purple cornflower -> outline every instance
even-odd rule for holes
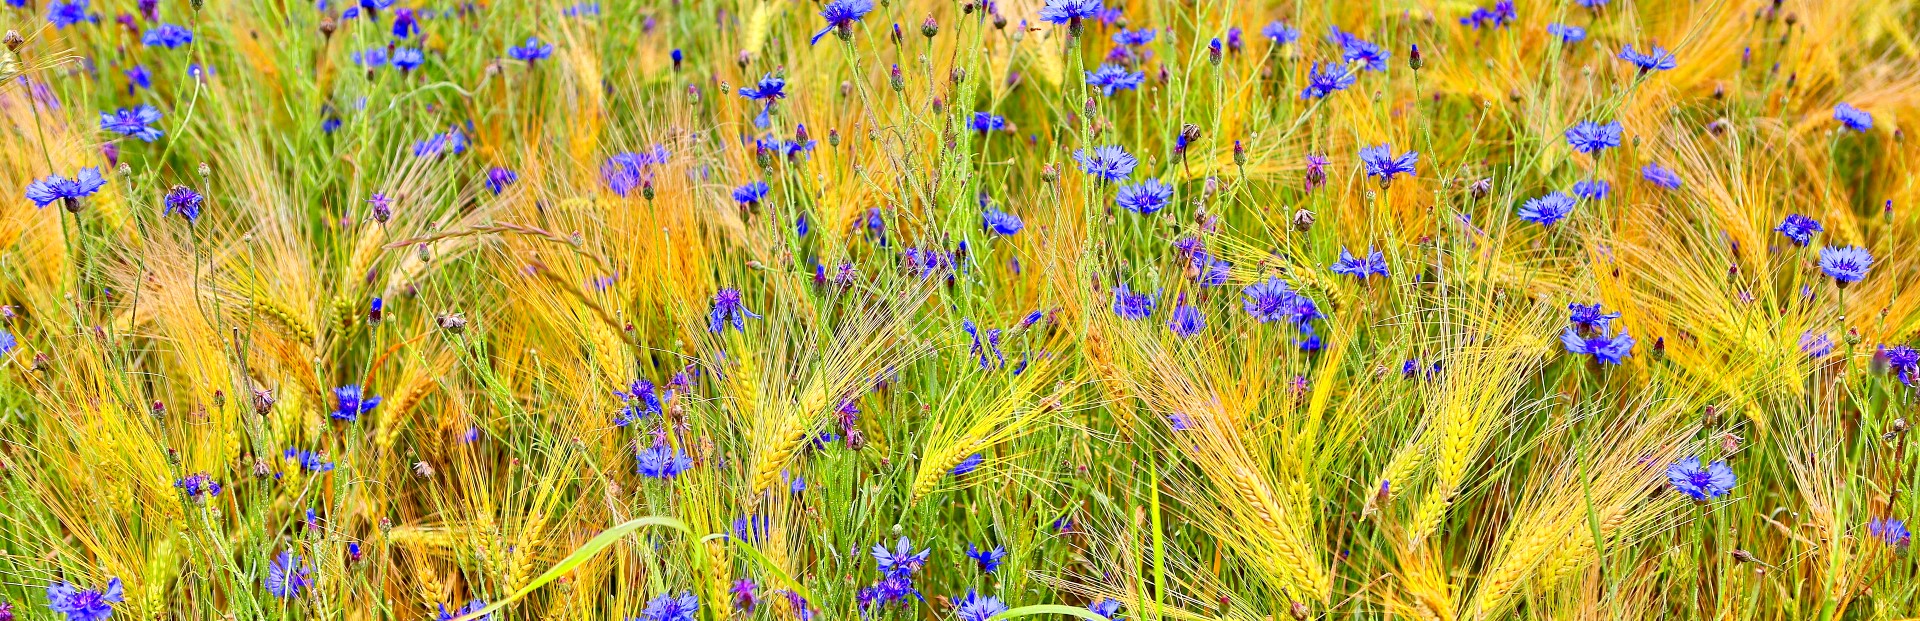
[[[1677,66],[1677,61],[1673,54],[1661,47],[1652,47],[1649,51],[1644,53],[1636,51],[1632,45],[1628,45],[1619,53],[1618,58],[1625,60],[1637,66],[1642,74],[1652,71],[1661,71],[1673,69]]]
[[[1295,292],[1281,279],[1274,277],[1262,282],[1252,284],[1243,289],[1243,307],[1246,312],[1261,323],[1283,320],[1291,321],[1303,325],[1320,316],[1316,306],[1311,300]]]
[[[1183,338],[1189,338],[1200,332],[1205,326],[1204,318],[1201,312],[1197,307],[1187,303],[1185,293],[1181,293],[1173,310],[1167,327],[1175,334]]]
[[[1886,359],[1889,368],[1904,385],[1912,386],[1916,378],[1920,378],[1920,352],[1907,345],[1902,344],[1887,348],[1881,353]]]
[[[420,28],[413,10],[409,8],[400,8],[395,10],[391,28],[392,36],[398,39],[406,39],[413,35],[420,34]]]
[[[187,28],[173,24],[162,24],[146,31],[142,37],[143,44],[150,47],[176,48],[189,44],[193,41],[193,35]]]
[[[1810,358],[1818,359],[1828,356],[1832,351],[1834,344],[1829,334],[1809,329],[1799,338],[1799,349]]]
[[[486,608],[488,602],[477,598],[468,602],[465,606],[456,605],[450,610],[445,603],[438,603],[439,611],[435,621],[450,621],[457,618],[476,613]],[[487,621],[491,618],[490,614],[479,617],[474,621]]]
[[[744,307],[740,290],[733,288],[724,288],[716,293],[709,316],[709,328],[712,333],[722,333],[729,324],[744,334],[745,319],[749,318],[758,319],[762,316],[752,312]]]
[[[1845,128],[1859,132],[1864,132],[1872,128],[1873,120],[1870,114],[1848,103],[1842,102],[1834,107],[1833,118],[1841,123]]]
[[[756,181],[742,185],[732,191],[732,198],[744,206],[756,206],[770,194],[770,187],[766,182]]]
[[[1821,222],[1800,214],[1789,214],[1775,230],[1787,237],[1797,245],[1803,247],[1807,246],[1811,241],[1813,233],[1824,231]]]
[[[55,582],[47,587],[48,608],[57,614],[65,615],[67,621],[104,621],[110,617],[113,611],[112,604],[122,602],[124,598],[123,585],[117,577],[111,578],[104,589],[92,589],[80,590],[66,582]]]
[[[637,465],[636,470],[642,476],[659,479],[670,479],[692,468],[693,464],[689,455],[662,442],[656,442],[652,447],[640,451],[636,456]]]
[[[1484,26],[1505,27],[1518,17],[1512,0],[1499,0],[1491,7],[1477,7],[1467,16],[1461,18],[1459,23],[1478,29]]]
[[[1085,150],[1076,150],[1074,154],[1075,159],[1086,173],[1101,181],[1121,181],[1127,179],[1137,164],[1137,159],[1118,146],[1101,146],[1093,149],[1092,155],[1088,156]]]
[[[1157,212],[1168,204],[1173,194],[1173,187],[1157,179],[1148,179],[1138,184],[1120,187],[1116,194],[1116,204],[1120,207],[1143,215]]]
[[[1518,217],[1523,220],[1547,226],[1551,226],[1569,215],[1577,202],[1573,197],[1560,192],[1553,192],[1543,196],[1527,200],[1518,211]]]
[[[495,166],[489,169],[486,175],[485,184],[487,188],[497,195],[503,192],[506,188],[517,181],[517,174],[507,168]]]
[[[220,494],[223,486],[206,473],[195,473],[177,480],[174,485],[183,491],[186,496],[192,499],[199,500]]]
[[[370,207],[371,215],[376,221],[384,223],[390,219],[392,214],[392,202],[390,198],[382,193],[373,193],[367,201]]]
[[[1587,35],[1587,31],[1582,27],[1557,23],[1551,23],[1546,26],[1546,31],[1550,34],[1558,38],[1565,43],[1576,43],[1585,39]]]
[[[954,466],[949,470],[949,474],[953,476],[962,476],[970,473],[978,469],[984,463],[984,456],[980,453],[973,453]]]
[[[1349,63],[1359,62],[1364,69],[1375,71],[1386,71],[1388,54],[1380,46],[1334,27],[1328,39],[1342,48],[1342,60]]]
[[[290,598],[297,597],[301,589],[313,585],[309,576],[312,570],[311,566],[301,562],[300,557],[287,550],[280,553],[269,565],[267,574],[264,580],[264,586],[273,597]]]
[[[1568,352],[1577,355],[1589,355],[1596,362],[1616,365],[1623,364],[1626,358],[1630,357],[1635,340],[1631,337],[1627,330],[1623,329],[1616,335],[1609,337],[1604,329],[1583,336],[1575,327],[1568,327],[1562,336],[1562,342]]]
[[[1576,197],[1583,200],[1604,200],[1610,192],[1611,186],[1608,181],[1595,179],[1576,182],[1572,187],[1572,194]]]
[[[860,20],[874,8],[871,0],[831,0],[822,10],[820,14],[828,23],[825,27],[813,34],[809,44],[815,44],[830,31],[838,31],[842,39],[850,39],[852,32],[851,28],[853,23]]]
[[[1325,184],[1327,180],[1325,168],[1329,162],[1325,155],[1310,153],[1305,156],[1305,168],[1303,179],[1305,186],[1305,191],[1312,192]]]
[[[524,45],[518,46],[510,46],[507,51],[510,58],[531,63],[548,58],[552,55],[555,47],[551,44],[543,44],[536,36],[529,36]]]
[[[1860,281],[1865,278],[1874,260],[1871,254],[1864,248],[1852,246],[1839,248],[1828,246],[1821,249],[1818,263],[1823,272],[1835,280],[1836,284],[1843,287],[1848,284]]]
[[[992,574],[996,572],[1006,555],[1004,547],[995,547],[989,550],[983,550],[969,542],[966,555],[976,561],[981,571],[986,574]]]
[[[877,562],[877,568],[883,575],[891,577],[908,576],[918,571],[930,557],[930,549],[923,549],[916,553],[912,552],[912,546],[909,538],[901,537],[897,542],[893,550],[889,550],[885,544],[876,544],[870,552]]]
[[[1368,177],[1378,177],[1382,189],[1388,188],[1394,176],[1405,173],[1409,176],[1417,176],[1415,165],[1418,159],[1418,153],[1411,150],[1396,158],[1392,154],[1389,145],[1382,144],[1360,149],[1357,156],[1364,162]]]
[[[1574,329],[1583,335],[1606,331],[1611,321],[1620,318],[1620,313],[1610,313],[1604,312],[1602,304],[1598,303],[1587,305],[1573,303],[1568,305],[1569,311],[1569,322]]]
[[[381,401],[381,396],[363,395],[363,389],[358,385],[345,385],[334,389],[334,394],[336,398],[336,408],[331,413],[332,418],[351,422],[357,420],[359,416],[367,413],[374,409]]]
[[[1005,117],[982,111],[983,112],[975,112],[970,121],[970,128],[974,131],[981,133],[986,133],[1003,130],[1006,126],[1006,121]]]
[[[164,197],[163,216],[177,213],[191,223],[195,222],[200,215],[204,198],[201,194],[189,187],[182,185],[174,185]]]
[[[88,13],[88,0],[73,0],[66,2],[54,2],[48,5],[48,21],[58,29],[84,22],[98,23],[98,16]]]
[[[1347,248],[1342,247],[1339,259],[1330,267],[1331,271],[1337,274],[1354,276],[1363,280],[1375,275],[1383,277],[1389,277],[1389,269],[1383,253],[1370,246],[1368,255],[1365,259],[1356,258]]]
[[[1327,63],[1324,67],[1316,61],[1308,73],[1308,83],[1301,93],[1301,99],[1312,99],[1323,98],[1334,92],[1344,90],[1354,85],[1358,78],[1350,69],[1347,63]]]
[[[631,382],[626,389],[613,391],[614,395],[623,401],[623,405],[615,419],[615,426],[625,426],[643,419],[663,412],[663,406],[655,384],[651,381],[644,378],[637,378]]]
[[[1023,227],[1023,222],[1017,215],[994,209],[987,209],[983,216],[983,229],[991,233],[1002,236],[1010,236],[1019,232]]]
[[[998,599],[992,596],[980,597],[975,591],[970,590],[966,597],[958,602],[955,608],[955,617],[960,621],[985,621],[1007,610],[1007,606]]]
[[[669,592],[651,600],[641,614],[638,621],[694,621],[699,607],[698,599],[689,591],[683,591],[680,595],[676,596]]]
[[[1676,173],[1663,167],[1656,163],[1650,163],[1641,170],[1643,179],[1655,185],[1668,189],[1678,189],[1683,185],[1683,181]]]
[[[1295,43],[1301,35],[1299,31],[1281,20],[1275,20],[1265,25],[1261,30],[1262,36],[1268,39],[1276,46],[1281,46]]]
[[[1113,313],[1122,319],[1131,320],[1143,319],[1151,315],[1156,303],[1152,295],[1132,291],[1128,285],[1122,283],[1115,287],[1114,292]]]
[[[734,582],[729,590],[733,598],[734,607],[751,614],[754,610],[759,601],[757,584],[750,579],[744,578]]]
[[[419,49],[413,48],[399,48],[392,51],[391,60],[392,65],[403,72],[409,72],[422,66],[425,60],[423,52]]]
[[[1876,518],[1869,521],[1867,528],[1870,535],[1891,547],[1904,548],[1911,544],[1911,532],[1904,522],[1898,519],[1889,517],[1887,518]]]
[[[143,104],[130,109],[122,108],[113,113],[101,113],[100,128],[105,131],[109,131],[138,139],[144,142],[152,142],[164,136],[162,130],[149,126],[160,121],[162,115],[159,110],[150,105]]]
[[[1100,88],[1103,95],[1110,97],[1118,90],[1136,90],[1144,81],[1144,73],[1129,71],[1123,67],[1111,64],[1104,64],[1095,71],[1085,72],[1087,85]]]
[[[55,201],[62,201],[69,211],[78,211],[79,205],[78,201],[99,191],[106,183],[96,167],[87,167],[79,170],[72,179],[53,174],[29,184],[25,191],[25,197],[35,203],[37,207],[43,207]]]
[[[1698,501],[1704,501],[1728,494],[1736,483],[1736,476],[1730,467],[1723,461],[1715,461],[1703,467],[1699,457],[1687,457],[1671,465],[1666,471],[1670,483],[1675,489]]]
[[[765,75],[753,87],[742,87],[737,93],[742,97],[751,100],[763,100],[769,102],[786,97],[785,87],[788,81],[784,78],[770,73]]]
[[[1084,19],[1097,17],[1103,10],[1103,4],[1101,0],[1046,0],[1045,4],[1038,12],[1038,17],[1045,22],[1060,25],[1077,26]]]
[[[1618,147],[1621,143],[1622,126],[1617,121],[1603,124],[1590,121],[1584,121],[1566,130],[1565,137],[1568,143],[1578,153],[1596,153],[1607,148]]]
[[[910,274],[922,278],[929,278],[946,270],[950,270],[955,267],[954,256],[950,253],[937,248],[929,247],[927,248],[906,248],[901,251],[902,263]]]

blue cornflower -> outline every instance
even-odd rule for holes
[[[670,155],[664,146],[657,145],[649,151],[619,153],[608,157],[601,169],[602,178],[608,185],[609,189],[618,195],[624,197],[651,179],[652,174],[650,168],[664,164]]]
[[[404,72],[408,72],[421,66],[424,62],[424,55],[421,50],[413,48],[399,48],[394,50],[391,55],[391,62],[394,67]]]
[[[269,565],[267,574],[263,584],[271,595],[281,598],[290,598],[297,597],[301,589],[311,586],[312,582],[309,576],[312,570],[311,566],[301,562],[301,558],[289,550],[280,553]]]
[[[1168,322],[1169,329],[1179,337],[1188,338],[1197,334],[1206,326],[1203,314],[1197,307],[1186,302],[1186,294],[1182,293],[1179,298]]]
[[[970,590],[966,597],[958,603],[955,609],[955,617],[961,621],[986,621],[996,615],[1006,611],[1008,607],[998,599],[992,596],[980,597],[975,591]]]
[[[1276,277],[1243,288],[1243,307],[1246,312],[1261,323],[1283,320],[1304,324],[1320,316],[1316,306],[1311,300],[1293,291],[1284,281]]]
[[[937,248],[906,248],[901,251],[902,263],[910,274],[922,278],[928,278],[955,267],[953,254]]]
[[[975,112],[970,122],[970,128],[976,132],[985,133],[1002,130],[1006,125],[1005,117],[987,112]]]
[[[1821,222],[1800,214],[1789,214],[1775,230],[1781,233],[1799,246],[1805,247],[1810,243],[1813,233],[1824,231]]]
[[[174,185],[164,197],[163,216],[177,213],[191,223],[197,220],[200,214],[204,198],[201,194],[189,187],[182,185]]]
[[[524,45],[518,46],[509,46],[508,51],[508,57],[530,63],[550,57],[555,47],[551,44],[543,44],[536,36],[529,36]]]
[[[1103,4],[1101,0],[1046,0],[1045,4],[1038,12],[1038,17],[1044,22],[1061,25],[1076,24],[1083,19],[1097,17],[1103,10]]]
[[[1265,25],[1261,30],[1261,34],[1276,46],[1288,45],[1296,42],[1300,35],[1299,31],[1281,20],[1275,20]]]
[[[162,112],[150,105],[143,104],[130,109],[122,108],[113,113],[101,113],[100,122],[100,129],[135,138],[145,142],[152,142],[162,137],[163,133],[160,129],[149,126],[162,118]]]
[[[1332,27],[1328,39],[1342,48],[1342,60],[1349,63],[1358,62],[1366,69],[1376,71],[1386,71],[1388,54],[1378,45],[1362,39],[1355,35],[1342,31],[1337,27]]]
[[[1565,218],[1574,208],[1576,201],[1572,196],[1559,192],[1553,192],[1543,196],[1527,200],[1518,211],[1518,217],[1522,220],[1548,226],[1552,225]]]
[[[181,489],[187,497],[197,500],[212,496],[217,496],[222,490],[222,486],[207,473],[194,473],[175,481],[175,487]]]
[[[1589,355],[1597,362],[1616,365],[1623,364],[1626,358],[1630,357],[1635,340],[1631,337],[1627,330],[1623,329],[1615,336],[1609,337],[1604,329],[1583,336],[1575,327],[1568,327],[1562,336],[1562,342],[1568,352],[1577,355]]]
[[[1383,253],[1370,246],[1368,256],[1363,259],[1357,258],[1343,245],[1338,261],[1330,267],[1331,271],[1337,274],[1354,276],[1363,280],[1375,275],[1383,277],[1389,277],[1389,269]]]
[[[1157,179],[1148,179],[1138,184],[1120,187],[1116,194],[1116,204],[1122,208],[1142,214],[1152,214],[1165,207],[1172,197],[1173,187]]]
[[[1396,158],[1386,143],[1360,149],[1358,155],[1363,162],[1369,177],[1379,177],[1379,182],[1383,190],[1389,186],[1394,176],[1404,173],[1410,176],[1417,176],[1415,165],[1418,159],[1418,153],[1411,150]]]
[[[763,100],[770,101],[786,97],[785,88],[788,82],[782,77],[770,73],[765,75],[753,87],[742,87],[738,92],[739,96],[752,100]]]
[[[1085,150],[1076,150],[1074,154],[1075,159],[1086,173],[1102,181],[1121,181],[1127,179],[1137,164],[1137,159],[1118,146],[1101,146],[1093,149],[1091,157],[1087,155]]]
[[[409,8],[400,8],[395,11],[391,28],[392,36],[398,39],[405,39],[421,32],[413,10]]]
[[[485,184],[487,188],[497,195],[503,192],[505,188],[511,185],[517,181],[517,174],[507,168],[495,166],[489,169],[485,178]]]
[[[1491,7],[1477,7],[1467,16],[1461,18],[1459,23],[1478,29],[1484,26],[1505,27],[1518,17],[1512,0],[1499,0]]]
[[[123,585],[117,577],[111,578],[104,589],[91,589],[81,590],[66,582],[54,582],[47,587],[48,606],[54,613],[65,615],[67,621],[104,621],[112,615],[112,603],[122,602],[124,598]]]
[[[144,45],[151,47],[175,48],[189,44],[193,41],[193,35],[187,28],[173,24],[162,24],[148,30],[143,34],[142,41]]]
[[[686,453],[662,443],[657,443],[649,448],[640,451],[636,456],[637,466],[636,471],[643,476],[650,478],[670,479],[692,468],[692,460]]]
[[[663,413],[663,405],[654,383],[644,378],[637,378],[631,382],[626,389],[613,391],[615,396],[621,398],[624,404],[615,420],[616,426],[624,426],[653,415]]]
[[[134,65],[123,72],[128,81],[128,93],[130,96],[140,89],[151,89],[151,73],[142,65]]]
[[[1111,97],[1117,90],[1136,90],[1144,81],[1144,73],[1140,72],[1129,71],[1123,67],[1111,64],[1104,64],[1095,71],[1085,72],[1087,82],[1089,86],[1101,88],[1103,95]]]
[[[1736,476],[1730,467],[1723,461],[1715,461],[1703,468],[1699,457],[1687,457],[1671,465],[1666,471],[1670,483],[1675,489],[1698,501],[1703,501],[1728,494],[1736,483]]]
[[[331,412],[331,418],[349,421],[356,421],[359,416],[368,413],[382,401],[380,396],[363,395],[363,389],[358,385],[345,385],[334,389],[334,394],[336,398],[336,409]]]
[[[463,133],[456,128],[450,128],[448,132],[435,134],[425,140],[416,142],[412,154],[417,157],[436,156],[445,153],[459,154],[464,152],[468,146],[468,142]]]
[[[447,621],[478,612],[486,608],[488,602],[476,598],[467,603],[464,607],[456,604],[454,608],[450,609],[443,603],[438,604],[439,611],[435,621]],[[475,618],[475,621],[487,621],[491,618],[491,614]]]
[[[0,328],[0,356],[3,356],[18,347],[18,339],[11,333]]]
[[[989,329],[984,340],[976,324],[970,319],[964,319],[962,325],[964,331],[968,333],[971,338],[970,354],[978,358],[979,366],[983,369],[989,369],[994,368],[996,359],[999,365],[1004,365],[1005,358],[1000,346],[1003,329]],[[979,460],[968,458],[974,462],[972,466],[961,465],[969,471],[978,465]]]
[[[1006,549],[997,546],[989,550],[982,550],[970,542],[966,555],[975,560],[983,573],[994,574],[1006,556]]]
[[[1799,340],[1799,348],[1801,352],[1811,358],[1817,359],[1826,357],[1831,353],[1834,345],[1830,335],[1826,333],[1810,329],[1802,334]]]
[[[311,451],[292,448],[287,448],[284,454],[285,459],[293,460],[302,470],[314,473],[330,471],[334,469],[334,463],[325,460],[321,454]]]
[[[98,169],[94,167],[87,167],[79,170],[72,179],[53,174],[29,184],[25,191],[25,197],[35,203],[37,207],[43,207],[55,201],[63,201],[69,211],[78,211],[78,201],[99,191],[106,184]]]
[[[351,53],[350,58],[355,64],[371,68],[386,65],[389,61],[387,50],[383,46]]]
[[[98,22],[98,17],[88,12],[88,0],[72,0],[68,2],[54,2],[48,5],[48,20],[58,29],[84,22]]]
[[[1017,215],[994,209],[988,209],[983,215],[983,227],[986,231],[1003,236],[1010,236],[1019,232],[1023,227],[1023,222]]]
[[[732,198],[743,205],[750,206],[756,205],[765,199],[770,194],[770,187],[766,182],[756,181],[741,185],[732,192]]]
[[[1611,186],[1608,181],[1595,179],[1576,182],[1572,187],[1572,194],[1576,197],[1583,200],[1601,200],[1606,198],[1610,192]]]
[[[1916,378],[1920,378],[1920,352],[1907,345],[1902,344],[1884,348],[1880,353],[1886,361],[1888,370],[1894,373],[1899,380],[1905,385],[1912,386]]]
[[[912,546],[909,538],[901,537],[897,542],[895,548],[890,550],[883,544],[876,544],[870,552],[877,562],[877,568],[884,576],[909,576],[921,568],[930,556],[930,549],[923,549],[916,553],[912,552]]]
[[[1549,23],[1546,28],[1548,33],[1557,37],[1566,43],[1576,43],[1585,39],[1587,32],[1584,28],[1576,26],[1557,23]]]
[[[949,474],[956,476],[960,476],[968,474],[978,469],[984,463],[984,456],[980,453],[973,453],[958,463],[949,470]]]
[[[1104,598],[1099,602],[1089,606],[1088,610],[1098,615],[1113,621],[1119,621],[1118,613],[1122,604],[1118,600],[1111,598]]]
[[[1129,286],[1123,283],[1115,287],[1114,292],[1113,312],[1120,318],[1128,320],[1136,320],[1143,319],[1151,315],[1156,302],[1152,296],[1145,293],[1137,293],[1131,290]]]
[[[1596,153],[1606,148],[1617,147],[1621,144],[1622,127],[1620,123],[1614,122],[1602,124],[1591,121],[1584,121],[1566,130],[1565,137],[1568,143],[1578,153]]]
[[[641,614],[638,621],[694,621],[699,607],[698,599],[689,591],[683,591],[678,597],[669,592],[651,600]]]
[[[820,14],[827,22],[827,26],[816,32],[810,39],[810,44],[817,44],[818,40],[831,31],[838,30],[843,38],[850,37],[852,23],[860,20],[874,8],[871,0],[830,0]]]
[[[1650,163],[1641,170],[1643,179],[1658,186],[1668,189],[1678,189],[1683,185],[1683,181],[1676,173],[1663,167],[1656,163]]]
[[[1642,74],[1652,71],[1661,71],[1673,69],[1677,66],[1676,58],[1664,48],[1652,47],[1649,51],[1644,53],[1636,51],[1632,45],[1627,45],[1620,53],[1618,57],[1637,66]]]
[[[1848,129],[1860,132],[1864,132],[1872,128],[1873,122],[1872,115],[1848,103],[1842,102],[1834,108],[1833,118],[1841,123]]]
[[[1837,285],[1842,286],[1863,280],[1875,259],[1866,249],[1852,246],[1841,248],[1828,246],[1821,249],[1818,263],[1823,272],[1835,280]]]
[[[395,4],[397,0],[359,0],[360,8],[364,9],[372,16],[377,16],[378,12],[391,7]]]
[[[1132,47],[1137,47],[1150,43],[1156,38],[1157,30],[1149,28],[1143,28],[1134,30],[1122,30],[1113,34],[1110,38],[1115,44]]]
[[[741,292],[735,288],[724,288],[716,293],[709,316],[709,332],[720,333],[730,324],[744,334],[745,319],[750,318],[758,319],[762,317],[750,311],[743,306]]]
[[[1904,522],[1898,519],[1887,517],[1889,518],[1875,518],[1869,521],[1867,528],[1870,535],[1882,541],[1889,546],[1899,548],[1907,547],[1911,542],[1911,532]]]
[[[1573,328],[1584,334],[1596,332],[1604,332],[1612,320],[1620,318],[1620,313],[1605,313],[1602,304],[1598,303],[1587,305],[1573,303],[1568,305],[1569,313],[1569,322]]]
[[[1301,93],[1301,99],[1313,99],[1326,97],[1333,92],[1347,89],[1357,81],[1357,77],[1345,63],[1336,64],[1328,63],[1324,67],[1316,61],[1308,73],[1308,83]]]

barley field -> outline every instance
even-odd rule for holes
[[[5,0],[0,18],[0,620],[849,620],[1764,619],[1834,621],[1920,617],[1920,568],[1910,548],[1920,447],[1908,448],[1920,371],[1920,147],[1903,130],[1920,112],[1920,8],[1914,0],[516,0]]]

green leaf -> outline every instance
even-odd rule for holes
[[[546,572],[542,574],[514,593],[480,610],[458,617],[452,621],[472,621],[492,613],[530,594],[535,590],[573,571],[597,554],[633,532],[649,526],[659,526],[671,528],[691,537],[694,532],[683,522],[672,517],[649,516],[630,520],[607,529],[570,554]]]
[[[1027,616],[1053,614],[1075,616],[1091,621],[1110,621],[1108,618],[1081,607],[1051,604],[1043,604],[1010,609],[991,617],[988,621],[995,621]]]

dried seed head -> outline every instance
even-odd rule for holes
[[[1311,211],[1305,208],[1301,208],[1294,213],[1292,217],[1292,225],[1298,231],[1304,233],[1310,231],[1315,221],[1315,214]]]

